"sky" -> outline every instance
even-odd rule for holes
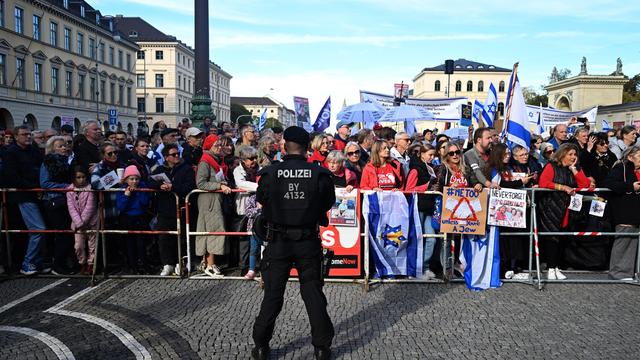
[[[522,85],[537,88],[546,84],[553,67],[570,69],[573,75],[579,74],[581,58],[586,57],[588,74],[609,74],[614,72],[618,56],[622,59],[624,74],[632,76],[640,72],[640,1],[577,0],[516,2],[512,0],[467,1],[457,0],[312,0],[296,1],[274,0],[210,0],[209,5],[210,59],[232,75],[231,96],[271,96],[293,110],[293,96],[309,97],[312,123],[327,98],[331,95],[333,119],[344,103],[351,104],[359,101],[359,90],[393,94],[393,84],[403,81],[412,87],[412,80],[423,68],[436,66],[448,59],[461,58],[508,68],[519,62],[519,77]],[[193,14],[193,0],[87,0],[104,15],[139,16],[165,33],[176,37],[192,47],[194,43]]]

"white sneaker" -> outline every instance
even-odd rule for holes
[[[204,272],[209,276],[214,277],[222,277],[223,275],[221,271],[217,265],[209,265],[205,268]]]
[[[513,277],[512,279],[515,280],[529,280],[529,278],[530,278],[528,273],[516,273]]]
[[[171,265],[164,265],[163,269],[160,275],[161,276],[169,276],[173,274],[175,267]]]
[[[556,269],[554,268],[549,268],[547,274],[547,279],[550,280],[557,280],[556,273]]]
[[[436,274],[432,271],[429,269],[423,272],[423,278],[426,280],[431,280],[436,278]]]
[[[176,264],[174,268],[174,272],[177,276],[181,276],[181,272],[182,270],[180,266],[180,264]]]
[[[560,280],[565,280],[567,277],[563,274],[561,272],[558,268],[555,268],[555,274],[557,279]]]
[[[244,279],[251,280],[255,278],[256,274],[254,270],[250,270],[245,274]]]
[[[505,279],[512,279],[514,277],[515,273],[514,271],[510,270],[505,272]]]
[[[625,281],[631,281],[635,280],[631,277],[627,277],[629,278],[624,278],[618,280]]]

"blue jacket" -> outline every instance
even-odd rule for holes
[[[116,204],[117,208],[121,214],[125,214],[129,216],[139,216],[145,214],[149,207],[150,199],[149,193],[145,192],[141,192],[133,191],[130,196],[126,196],[124,192],[117,192]],[[146,187],[144,183],[140,181],[139,188],[144,188]],[[126,188],[127,184],[123,184],[122,188]]]

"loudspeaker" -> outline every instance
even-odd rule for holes
[[[450,59],[449,60],[445,60],[445,74],[453,74],[454,72],[454,61]]]

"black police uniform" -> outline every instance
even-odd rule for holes
[[[299,155],[286,155],[282,163],[276,163],[262,170],[257,193],[257,201],[263,205],[263,215],[265,221],[271,229],[268,244],[263,254],[262,269],[264,285],[264,296],[259,314],[253,327],[253,338],[257,348],[267,348],[272,336],[276,319],[282,308],[285,289],[292,265],[297,269],[300,281],[300,291],[307,310],[311,326],[312,344],[318,349],[329,349],[334,335],[333,325],[326,310],[327,302],[322,290],[323,282],[321,273],[322,249],[319,234],[318,225],[327,225],[328,221],[326,213],[335,202],[335,192],[328,170],[307,162],[306,157]]]

